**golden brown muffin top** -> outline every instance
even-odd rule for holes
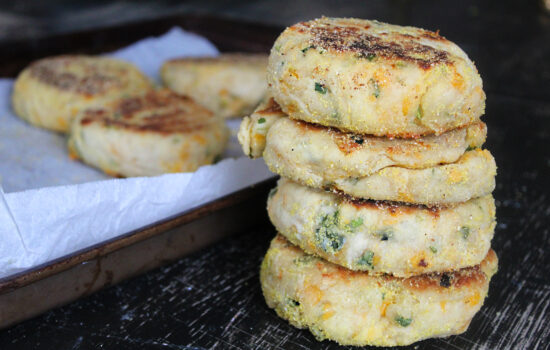
[[[141,96],[125,98],[116,101],[104,108],[84,110],[80,123],[84,125],[96,122],[105,124],[103,125],[140,131],[156,132],[165,134],[174,133],[189,133],[206,128],[216,122],[220,121],[212,112],[194,102],[191,98],[176,94],[166,89],[153,91]]]
[[[299,23],[286,29],[310,36],[309,45],[302,50],[316,49],[330,52],[334,54],[345,53],[350,53],[370,61],[380,57],[398,64],[403,61],[415,64],[423,69],[427,69],[439,63],[452,64],[449,52],[444,49],[445,45],[452,46],[455,45],[438,33],[418,28],[397,26],[374,21],[349,18],[323,18]]]

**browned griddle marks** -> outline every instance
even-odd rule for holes
[[[445,210],[451,208],[451,206],[438,205],[430,206],[419,204],[399,202],[393,201],[381,200],[361,199],[353,197],[341,191],[334,189],[333,191],[343,198],[344,202],[353,205],[356,209],[367,208],[378,209],[387,211],[392,215],[411,213],[415,211],[421,210],[435,217],[439,217],[441,210]]]
[[[347,155],[362,147],[365,143],[367,136],[363,136],[358,134],[353,133],[349,133],[343,132],[335,128],[331,127],[324,126],[312,123],[296,120],[296,124],[302,133],[321,132],[327,132],[333,139],[340,151]]]
[[[444,271],[407,278],[405,281],[409,288],[418,290],[422,290],[430,288],[442,290],[450,288],[460,288],[465,287],[469,288],[481,285],[487,281],[487,276],[484,271],[485,266],[490,266],[496,263],[497,258],[495,253],[493,250],[489,250],[484,260],[478,265],[453,271]]]
[[[433,66],[440,63],[447,64],[451,63],[447,52],[423,44],[419,42],[420,37],[428,38],[432,40],[438,40],[443,41],[447,40],[436,33],[425,31],[417,36],[409,34],[389,33],[384,39],[364,32],[362,28],[336,25],[316,25],[314,26],[306,26],[307,30],[312,34],[310,44],[325,50],[339,53],[348,52],[354,53],[359,57],[368,59],[372,59],[376,57],[382,57],[388,59],[405,61],[414,63],[423,69],[428,69]],[[301,28],[300,32],[307,31]],[[303,23],[296,26],[304,26]],[[391,40],[392,38],[400,40]]]
[[[294,120],[297,126],[302,133],[321,132],[326,132],[331,136],[341,152],[348,155],[361,148],[367,147],[373,143],[396,139],[401,139],[405,141],[400,144],[395,144],[386,148],[387,154],[400,154],[407,153],[407,148],[416,147],[417,152],[418,150],[430,148],[422,138],[424,136],[416,134],[412,137],[397,137],[394,135],[382,136],[378,136],[370,134],[361,134],[343,131],[333,127],[316,124],[299,120]],[[271,111],[266,109],[255,113],[266,114]],[[466,128],[464,125],[456,129]]]
[[[304,120],[295,119],[291,116],[288,116],[297,123],[302,130],[309,131],[328,131],[334,135],[340,135],[338,134],[347,135],[354,142],[360,145],[369,140],[381,140],[386,139],[390,140],[397,139],[417,141],[419,145],[422,145],[422,137],[428,137],[435,134],[434,132],[418,133],[402,133],[398,135],[392,134],[387,134],[382,136],[370,134],[363,134],[350,131],[347,131],[333,127],[302,121]],[[464,124],[456,127],[456,129],[466,128],[469,124]],[[264,114],[270,112],[267,110],[257,111],[256,113]],[[273,110],[274,112],[279,111],[279,109]]]
[[[181,96],[168,92],[160,92],[151,92],[144,96],[124,99],[117,104],[113,110],[95,109],[89,109],[84,112],[85,114],[81,121],[81,125],[86,125],[95,122],[100,122],[107,126],[127,129],[137,131],[144,131],[155,132],[164,134],[177,133],[188,133],[200,130],[208,127],[213,120],[213,116],[211,112],[197,105],[189,98],[185,96]]]
[[[452,271],[441,273],[435,273],[411,277],[404,280],[406,286],[412,289],[419,290],[425,290],[430,288],[442,290],[452,288],[470,287],[478,286],[485,282],[487,276],[481,270],[479,265],[461,269],[457,271]]]
[[[67,57],[60,57],[56,58],[43,60],[33,63],[30,68],[30,75],[44,83],[55,87],[61,90],[87,95],[95,95],[106,91],[119,83],[115,77],[107,76],[96,71],[91,67],[89,67],[89,73],[84,77],[78,77],[74,74],[63,71],[65,66],[69,64],[75,58]]]
[[[270,98],[268,102],[266,107],[256,112],[258,114],[263,114],[282,113],[282,110],[279,104],[272,98]]]
[[[450,288],[473,288],[478,287],[485,283],[487,278],[481,267],[484,264],[489,264],[496,259],[495,253],[491,250],[481,264],[452,271],[447,271],[431,273],[405,278],[396,277],[389,274],[375,275],[371,275],[366,271],[358,271],[350,270],[341,266],[324,261],[319,258],[315,264],[316,268],[321,271],[324,278],[339,279],[348,281],[352,278],[374,278],[381,282],[390,283],[401,283],[406,288],[419,291],[428,290],[438,290],[442,292]],[[297,254],[304,254],[301,250],[289,242],[286,238],[279,234],[276,238],[277,243],[283,245],[286,249],[290,249]]]
[[[410,213],[417,210],[423,210],[434,216],[438,217],[441,210],[451,209],[453,205],[444,205],[438,204],[431,206],[423,204],[388,201],[359,198],[353,197],[346,193],[335,188],[328,188],[327,191],[334,192],[343,199],[343,202],[353,205],[356,209],[367,208],[374,208],[382,210],[387,210],[390,214],[395,215],[402,213]]]

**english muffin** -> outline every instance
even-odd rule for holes
[[[485,97],[480,76],[471,60],[458,46],[437,33],[413,27],[405,27],[373,21],[350,18],[323,18],[299,23],[288,28],[280,35],[274,44],[269,59],[267,78],[270,92],[286,114],[293,118],[363,134],[408,137],[429,134],[440,134],[446,131],[473,123],[484,113]]]
[[[404,279],[388,276],[372,276],[365,272],[355,272],[306,254],[279,235],[273,240],[261,266],[260,277],[263,293],[269,307],[274,308],[278,315],[299,328],[308,328],[318,340],[330,339],[344,345],[358,345],[391,346],[406,345],[426,338],[444,337],[465,332],[473,317],[481,307],[487,294],[490,280],[497,270],[497,257],[491,249],[481,264],[449,273],[427,274]]]
[[[132,64],[107,57],[93,56],[58,56],[38,60],[22,71],[17,78],[14,84],[12,99],[13,109],[18,116],[34,125],[56,131],[67,132],[71,121],[77,113],[89,107],[100,106],[112,100],[122,97],[144,93],[152,88],[151,82]]]
[[[195,171],[199,166],[213,163],[223,151],[228,140],[229,132],[223,119],[194,102],[191,98],[179,95],[167,90],[150,91],[139,97],[124,98],[112,102],[102,108],[88,109],[80,113],[72,122],[68,144],[71,155],[111,175],[128,177],[133,176],[150,176],[166,173]]]
[[[222,117],[240,117],[251,113],[265,95],[267,87],[266,78],[267,55],[261,54],[243,54],[223,54],[217,57],[186,58],[170,60],[164,63],[160,72],[162,80],[165,86],[178,93],[190,96],[202,105],[211,110],[216,114]]]
[[[496,164],[490,152],[486,150],[475,149],[465,152],[456,162],[420,169],[411,169],[398,166],[392,166],[386,167],[368,176],[362,177],[347,176],[334,179],[325,177],[329,170],[318,173],[289,161],[287,155],[273,152],[264,152],[264,159],[270,170],[282,176],[304,185],[311,187],[331,190],[358,198],[378,200],[385,200],[428,205],[430,206],[464,202],[470,199],[483,196],[492,192],[495,186]]]
[[[286,118],[281,118],[270,127],[267,137],[264,155],[267,162],[293,166],[295,172],[309,173],[318,175],[326,181],[333,181],[347,177],[360,178],[369,176],[384,168],[391,167],[400,167],[410,169],[422,169],[455,162],[468,150],[480,147],[484,143],[486,134],[486,127],[482,122],[474,123],[469,126],[452,130],[438,136],[433,135],[421,137],[417,139],[394,139],[349,133],[345,133],[333,128],[329,128]]]
[[[385,273],[400,277],[408,277],[427,273],[449,271],[477,265],[484,259],[489,249],[495,226],[495,208],[494,199],[489,195],[450,206],[429,208],[421,205],[408,205],[394,202],[361,200],[299,185],[288,180],[280,179],[275,193],[268,200],[268,214],[277,231],[307,253],[316,255],[331,262],[353,270],[368,271],[371,275]]]

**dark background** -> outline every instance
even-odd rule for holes
[[[30,0],[8,1],[3,0],[0,5],[0,31],[3,39],[20,39],[39,38],[54,34],[70,32],[162,17],[180,13],[191,14],[207,14],[280,26],[287,26],[299,21],[324,15],[336,17],[352,16],[362,18],[377,19],[394,23],[428,24],[427,19],[438,26],[451,24],[432,15],[443,9],[449,14],[465,19],[477,17],[486,10],[494,11],[502,8],[502,2],[450,1],[381,0],[369,1],[331,0],[301,1],[276,0],[256,1],[237,0],[215,1],[196,0],[188,1],[160,0],[121,1],[59,0],[42,1]],[[537,2],[522,1],[518,6],[538,6]],[[464,25],[469,26],[473,23],[469,21]]]
[[[197,15],[187,24],[214,40],[223,50],[266,51],[277,34],[285,25],[323,15],[360,17],[435,30],[461,46],[475,62],[483,79],[487,98],[486,115],[482,118],[488,125],[487,147],[495,156],[499,170],[494,195],[497,201],[497,225],[493,246],[500,259],[500,271],[493,279],[488,299],[466,333],[445,339],[424,341],[409,347],[416,349],[550,349],[550,205],[548,180],[550,176],[550,16],[537,1],[241,1],[67,1],[21,1],[0,4],[0,64],[10,76],[28,58],[69,51],[99,51],[112,44],[115,36],[117,45],[148,35],[158,35],[177,22],[178,16]],[[259,288],[258,271],[260,261],[275,233],[269,222],[253,230],[239,233],[176,263],[102,291],[82,300],[0,332],[0,349],[137,349],[338,349],[337,345],[328,341],[319,343],[306,331],[296,330],[280,319],[265,304]],[[114,26],[115,30],[104,36],[72,36],[70,41],[57,39],[94,29]],[[216,34],[220,27],[216,18],[224,18],[226,35],[244,38],[229,43]],[[231,27],[231,21],[253,23]]]
[[[0,63],[10,64],[24,46],[23,54],[27,55],[29,47],[36,47],[35,55],[51,54],[73,50],[80,43],[79,52],[93,46],[98,51],[107,43],[100,41],[73,43],[71,47],[56,47],[55,51],[44,50],[55,45],[55,40],[45,40],[60,34],[85,32],[94,29],[156,21],[161,24],[164,18],[173,18],[179,15],[202,15],[260,24],[281,28],[296,22],[322,16],[368,18],[397,24],[417,26],[432,30],[440,30],[441,34],[460,45],[476,63],[484,79],[486,91],[546,100],[550,99],[550,87],[543,85],[550,80],[550,68],[547,63],[550,56],[550,12],[544,10],[543,0],[518,1],[512,0],[495,1],[407,0],[328,0],[306,1],[302,0],[228,1],[209,1],[205,0],[179,1],[168,0],[114,1],[67,0],[35,1],[26,0],[10,1],[0,1]],[[8,75],[14,75],[21,67],[17,66]],[[128,33],[121,32],[116,35],[124,36]]]

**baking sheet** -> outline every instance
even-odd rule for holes
[[[9,102],[13,81],[9,79],[0,79],[0,172],[3,190],[0,194],[0,279],[52,260],[203,204],[273,176],[261,160],[253,160],[243,157],[235,135],[240,121],[236,120],[227,122],[233,134],[223,160],[213,166],[205,166],[193,173],[170,174],[146,178],[113,179],[90,167],[69,159],[65,146],[65,136],[33,127],[13,115]],[[144,39],[111,55],[134,63],[154,80],[158,82],[158,70],[163,61],[174,57],[216,55],[219,51],[203,37],[174,28],[161,37]]]

